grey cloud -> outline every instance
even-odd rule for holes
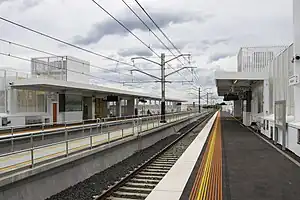
[[[205,51],[213,46],[221,44],[229,44],[229,42],[233,39],[230,37],[217,37],[219,38],[210,39],[196,40],[198,41],[193,40],[189,40],[183,41],[181,42],[186,46],[183,46],[189,49],[194,49],[198,51],[197,55],[202,55]],[[200,53],[201,52],[203,53]]]
[[[0,5],[3,3],[10,1],[11,0],[0,0]]]
[[[20,9],[23,10],[24,10],[34,7],[38,5],[42,2],[44,1],[42,0],[0,0],[0,6],[3,3],[8,2],[6,3],[10,3],[18,1],[18,3],[22,3],[20,5]]]
[[[222,43],[227,44],[231,39],[231,37],[223,37],[219,38],[209,40],[207,39],[201,41],[201,44],[206,45],[213,46],[211,45],[216,45]]]
[[[153,53],[147,49],[131,48],[129,49],[122,49],[118,51],[118,55],[123,57],[138,56],[143,56],[148,57],[153,55]]]
[[[93,25],[90,30],[86,36],[74,36],[74,43],[83,45],[87,45],[96,43],[101,40],[104,36],[111,35],[126,35],[129,33],[115,21],[111,19],[108,19]],[[163,28],[167,27],[172,24],[179,24],[187,22],[197,20],[195,21],[203,22],[209,19],[211,17],[206,15],[200,16],[199,13],[187,13],[183,12],[181,13],[169,12],[163,11],[149,11],[150,16],[154,19],[159,27]],[[131,31],[135,30],[148,31],[147,27],[146,27],[131,13],[126,12],[124,17],[119,18],[122,23]],[[149,26],[152,30],[156,30],[155,26],[148,18],[144,20]],[[140,16],[144,16],[142,13]]]
[[[216,53],[212,54],[209,58],[208,63],[210,63],[218,61],[225,58],[234,56],[236,54],[232,53]]]
[[[183,41],[173,42],[173,43],[176,48],[181,49],[182,49],[190,43],[186,41],[181,40]],[[152,48],[165,49],[167,49],[164,45],[160,43],[156,43],[156,44],[151,45]],[[175,48],[170,44],[169,46],[169,43],[165,43],[168,48],[168,49],[172,50]]]
[[[23,8],[26,8],[24,9],[29,8],[30,8],[34,7],[38,5],[43,1],[41,0],[24,0],[23,3]]]

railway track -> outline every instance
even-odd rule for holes
[[[200,131],[201,130],[193,131],[198,127],[202,127],[210,118],[213,114],[209,114],[189,125],[188,130],[187,130],[182,133],[180,137],[179,137],[163,149],[142,164],[137,167],[132,171],[131,171],[124,177],[106,190],[100,195],[94,196],[94,200],[128,200],[145,199],[151,192],[154,188],[167,173],[191,143]]]

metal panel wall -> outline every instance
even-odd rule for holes
[[[270,112],[274,114],[274,107],[275,101],[279,101],[284,100],[286,101],[286,110],[287,115],[293,115],[294,113],[294,92],[293,88],[288,86],[288,80],[292,73],[293,75],[293,66],[290,59],[293,54],[293,45],[292,45],[287,48],[270,62],[268,66],[269,74],[269,83],[270,105]]]
[[[273,58],[285,49],[286,49],[286,46],[275,46],[273,47],[244,47],[240,49],[238,56],[238,71],[243,72],[260,72],[267,71],[267,66]]]

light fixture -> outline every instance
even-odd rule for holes
[[[237,80],[235,80],[234,83],[235,84],[239,81]]]

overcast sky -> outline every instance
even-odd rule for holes
[[[140,0],[140,2],[157,23],[181,52],[192,54],[192,66],[197,67],[196,71],[199,80],[192,76],[191,71],[182,71],[180,75],[170,76],[169,80],[194,80],[193,85],[211,89],[215,92],[214,74],[215,70],[236,71],[236,56],[240,46],[289,45],[292,41],[292,0],[183,0]],[[0,16],[14,21],[90,50],[130,63],[130,58],[136,56],[145,56],[159,62],[157,57],[98,7],[90,0],[0,0]],[[56,42],[14,26],[0,20],[0,38],[27,45],[59,55],[69,55],[88,61],[94,65],[128,74],[131,67],[121,65]],[[122,22],[156,52],[170,54],[164,47],[130,11],[121,0],[98,0],[97,2]],[[196,96],[190,93],[198,93],[192,90],[190,83],[173,83],[167,85],[167,96],[195,101]],[[0,42],[0,52],[20,56],[26,58],[48,56],[44,54],[27,50]],[[93,76],[118,81],[131,81],[133,77],[93,68],[91,69]],[[19,70],[30,71],[30,63],[0,56],[0,67],[5,68],[11,67]],[[138,7],[134,0],[125,0],[141,17],[175,54],[178,54]],[[160,85],[156,83],[148,83],[146,84],[132,84],[123,88],[151,93],[160,94]],[[158,66],[137,61],[136,66],[143,69],[152,74],[159,75]],[[100,84],[116,87],[124,87],[122,85],[99,79]],[[134,80],[151,80],[151,78],[134,72]],[[179,61],[170,62],[173,69],[179,68]],[[167,66],[167,73],[173,71]]]

